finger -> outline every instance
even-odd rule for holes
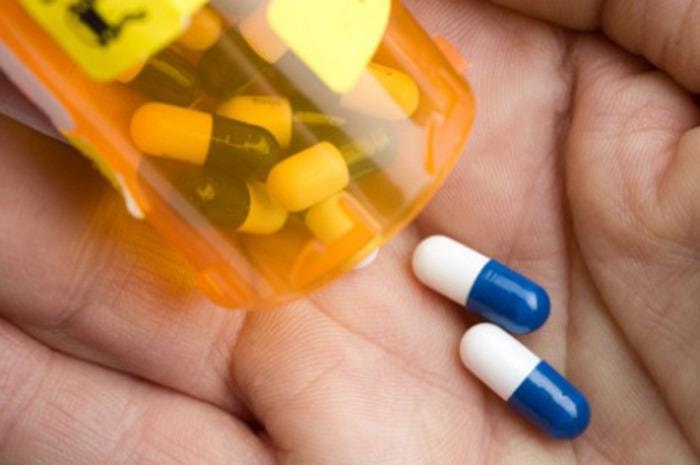
[[[160,465],[191,463],[211,465],[261,465],[274,463],[272,452],[242,423],[215,407],[121,374],[70,358],[45,348],[0,319],[0,461],[4,464],[19,464],[92,465],[100,463],[156,463]]]
[[[660,200],[664,206],[663,211],[669,212],[669,219],[677,228],[677,236],[686,237],[688,241],[683,241],[687,246],[689,250],[700,250],[700,236],[700,128],[694,128],[685,133],[678,144],[675,156],[670,165],[659,187]]]
[[[0,132],[4,145],[0,151],[0,252],[0,315],[10,319],[26,331],[58,350],[148,379],[239,413],[244,410],[232,392],[228,372],[229,349],[242,324],[243,314],[220,309],[209,303],[194,288],[188,266],[146,225],[129,217],[119,197],[79,155],[67,146],[6,119],[0,119]]]
[[[580,440],[588,447],[577,447],[578,463],[642,464],[665,463],[692,465],[697,463],[697,456],[687,439],[679,430],[674,416],[670,414],[664,397],[636,355],[635,347],[631,347],[612,318],[591,281],[586,262],[576,248],[572,252],[572,273],[571,296],[569,305],[572,309],[568,326],[567,361],[567,377],[584,391],[592,407],[592,424]],[[597,452],[601,458],[595,458],[591,451]]]
[[[610,38],[631,52],[641,55],[660,68],[668,72],[681,83],[693,92],[700,92],[700,4],[692,0],[652,1],[643,2],[632,0],[574,0],[562,1],[540,0],[491,0],[494,2],[517,10],[528,15],[545,19],[569,27],[582,30],[601,29]]]
[[[700,116],[691,97],[660,73],[647,73],[621,59],[602,58],[600,43],[590,42],[578,50],[576,108],[570,132],[567,180],[576,230],[583,231],[578,237],[597,287],[624,335],[635,349],[688,437],[700,448],[700,400],[696,397],[700,379],[696,364],[700,357],[700,314],[697,303],[700,296],[700,254],[697,244],[698,169],[697,150],[691,147],[696,132],[684,134],[700,122]]]
[[[567,42],[563,32],[485,2],[440,2],[438,15],[434,1],[414,4],[414,10],[433,30],[448,31],[447,35],[472,63],[469,79],[477,96],[478,117],[466,151],[445,184],[419,219],[418,224],[423,234],[446,234],[532,277],[547,289],[552,300],[552,315],[533,346],[542,355],[556,362],[563,362],[568,292],[568,271],[560,153],[571,96],[571,80],[567,65]]]

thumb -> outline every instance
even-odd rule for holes
[[[528,15],[553,22],[563,26],[579,30],[601,30],[612,40],[631,52],[642,56],[661,69],[666,71],[691,92],[700,92],[700,3],[693,0],[651,1],[646,2],[615,0],[564,0],[560,1],[544,0],[490,0],[493,2],[513,9]]]
[[[686,239],[692,248],[700,243],[700,128],[695,128],[685,133],[679,143],[675,157],[667,172],[659,191],[659,198],[669,208],[665,210],[675,216],[676,223],[680,225]]]

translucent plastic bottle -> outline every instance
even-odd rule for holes
[[[472,124],[475,103],[466,81],[398,0],[219,0],[209,4],[202,0],[54,0],[4,0],[0,9],[0,64],[5,73],[47,113],[59,131],[95,163],[122,194],[132,215],[149,221],[197,270],[197,284],[212,300],[229,308],[267,309],[307,293],[352,269],[413,219],[439,187],[461,154]]]

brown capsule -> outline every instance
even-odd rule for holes
[[[180,106],[190,106],[197,98],[200,91],[200,85],[197,70],[189,61],[173,50],[167,49],[150,58],[146,62],[122,76],[119,80],[137,90],[153,100]]]

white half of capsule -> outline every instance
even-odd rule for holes
[[[417,278],[425,285],[461,305],[465,305],[475,282],[485,266],[489,263],[490,259],[476,251],[454,240],[444,236],[432,236],[419,244],[414,253],[412,266]]]
[[[481,323],[470,328],[463,337],[460,344],[460,356],[465,366],[478,378],[504,400],[508,400],[542,360],[512,336],[499,327],[489,323]]]

